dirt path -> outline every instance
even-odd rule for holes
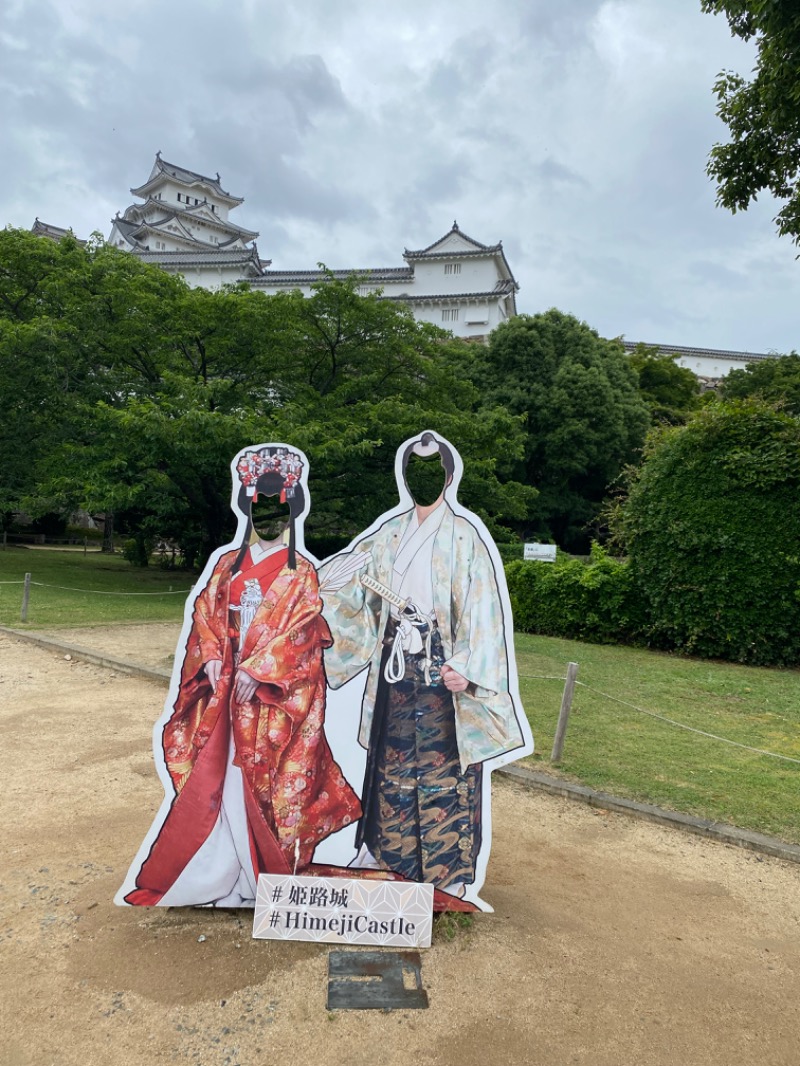
[[[181,625],[172,623],[154,623],[137,625],[125,624],[74,628],[36,629],[37,635],[48,636],[72,645],[89,649],[150,667],[171,669]]]
[[[0,1063],[28,1066],[157,1066],[192,1062],[208,1066],[419,1064],[591,1064],[595,1066],[737,1066],[756,1062],[785,1066],[800,1064],[800,868],[496,782],[495,844],[484,893],[497,913],[477,916],[473,929],[424,953],[423,978],[431,999],[429,1011],[326,1013],[326,947],[251,941],[247,915],[197,910],[118,909],[110,902],[162,796],[149,753],[151,724],[161,709],[164,689],[0,637],[0,720],[5,776],[0,917]]]

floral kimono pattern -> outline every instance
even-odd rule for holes
[[[237,551],[221,555],[205,588],[197,596],[174,710],[163,731],[165,764],[176,793],[172,806],[126,900],[138,904],[157,904],[210,836],[219,820],[226,772],[230,758],[241,771],[250,850],[255,872],[287,873],[308,867],[318,841],[360,817],[360,804],[333,757],[324,734],[325,684],[321,653],[332,641],[322,614],[315,568],[298,553],[296,571],[288,568],[285,548],[257,568],[247,552],[239,574],[232,573]],[[233,683],[238,667],[259,682],[250,702],[238,703]],[[211,660],[221,660],[220,679],[214,692],[204,666]],[[259,603],[253,590],[263,590]]]

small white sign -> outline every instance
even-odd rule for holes
[[[433,915],[433,885],[420,883],[332,877],[313,877],[263,874],[259,876],[254,915],[253,938],[294,940],[401,947],[430,947]]]
[[[557,547],[553,544],[535,543],[526,543],[524,546],[524,560],[529,561],[534,560],[539,561],[556,562]]]

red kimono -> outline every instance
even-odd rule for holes
[[[157,837],[136,878],[137,889],[126,896],[126,903],[157,905],[225,818],[223,792],[227,799],[232,766],[240,769],[249,849],[253,873],[303,871],[310,863],[317,843],[361,816],[360,803],[332,756],[324,733],[325,687],[322,653],[332,642],[327,623],[323,620],[315,568],[298,553],[296,571],[288,569],[286,548],[254,562],[249,549],[237,574],[231,572],[238,552],[228,552],[220,558],[205,589],[198,595],[182,668],[179,693],[163,734],[164,758],[177,795]],[[253,700],[239,704],[234,697],[235,670],[242,669],[259,682]],[[215,659],[223,662],[217,689],[213,693],[204,665]],[[203,898],[184,902],[215,902]]]

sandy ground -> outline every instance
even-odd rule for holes
[[[172,623],[134,625],[127,624],[74,628],[37,629],[35,634],[54,638],[72,645],[89,649],[142,665],[164,669],[171,669],[181,625]]]
[[[431,1000],[428,1011],[326,1012],[327,947],[251,940],[246,912],[118,909],[110,902],[162,796],[150,755],[150,729],[161,708],[164,688],[82,663],[0,636],[0,727],[5,773],[0,916],[0,1062],[17,1066],[110,1066],[310,1064],[546,1064],[732,1066],[757,1062],[778,1066],[800,1064],[800,868],[496,781],[494,849],[484,893],[497,913],[477,916],[473,927],[423,953],[423,979]],[[132,659],[130,640],[116,652]]]

